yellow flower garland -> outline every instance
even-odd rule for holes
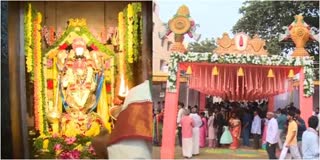
[[[119,40],[119,50],[122,51],[123,51],[124,45],[123,47],[124,41],[124,25],[123,16],[123,12],[119,12],[118,17],[118,24]]]
[[[39,125],[40,131],[39,129],[41,135],[42,134],[44,133],[44,115],[43,110],[45,105],[46,104],[42,102],[43,98],[45,98],[43,94],[42,90],[45,90],[45,86],[43,86],[43,83],[44,77],[40,74],[39,79],[40,87],[40,92],[39,90],[40,96],[39,98],[41,102],[40,101],[39,108],[39,121],[40,121]],[[40,61],[39,62],[39,70],[41,74],[42,71],[43,69],[42,64],[43,66],[42,55],[41,45],[42,47],[41,40],[41,28],[42,30],[41,24],[42,20],[42,16],[40,12],[38,12],[37,15],[38,21],[37,32],[38,46],[37,46],[39,57],[38,57]]]
[[[42,62],[41,41],[41,26],[42,16],[40,12],[38,12],[37,15],[36,19],[34,21],[34,71],[34,100],[35,114],[36,128],[39,129],[40,135],[44,135],[44,117],[43,108],[45,104],[43,102],[43,94],[42,90],[44,89],[43,83],[42,70]]]
[[[26,42],[25,47],[26,61],[27,71],[29,74],[32,70],[33,71],[33,53],[31,48],[32,42],[32,12],[32,8],[30,2],[28,5],[27,14],[25,16],[25,40],[26,38],[25,44]]]
[[[133,63],[133,11],[134,13],[133,8],[131,4],[128,4],[127,13],[127,17],[128,29],[127,27],[128,31],[127,30],[128,34],[128,44],[127,42],[128,48],[128,52],[127,50],[128,56],[128,61],[129,63]]]

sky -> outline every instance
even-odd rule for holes
[[[244,0],[156,0],[159,7],[159,15],[161,20],[166,23],[171,19],[181,5],[185,4],[189,7],[190,15],[194,19],[195,23],[201,26],[197,28],[196,33],[201,34],[200,42],[206,38],[210,39],[213,37],[216,39],[223,36],[221,35],[225,32],[229,33],[230,37],[233,37],[231,30],[236,23],[242,16],[239,12],[239,8],[241,7]],[[189,36],[185,36],[185,40],[191,42],[195,41],[193,39],[187,38]]]

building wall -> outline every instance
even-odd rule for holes
[[[153,73],[157,73],[162,71],[161,70],[160,61],[163,60],[167,62],[168,63],[169,62],[170,54],[170,44],[172,44],[172,37],[167,37],[163,39],[161,39],[158,34],[165,31],[165,27],[158,14],[160,9],[158,7],[156,2],[154,2],[153,5]]]
[[[62,28],[63,30],[67,27],[67,23],[68,19],[73,18],[85,18],[87,21],[87,25],[90,30],[96,30],[97,32],[101,31],[105,27],[116,27],[118,22],[118,13],[124,10],[128,2],[96,2],[73,2],[69,1],[61,2],[48,1],[46,2],[31,2],[32,6],[38,11],[42,13],[43,17],[43,25],[50,26],[57,28]]]

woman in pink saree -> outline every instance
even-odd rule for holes
[[[205,113],[203,112],[201,112],[200,117],[201,115],[202,125],[200,128],[200,135],[199,144],[201,148],[205,147],[206,145],[207,129],[207,120],[205,116]]]
[[[230,126],[230,130],[232,137],[233,141],[231,145],[230,144],[230,149],[235,149],[239,148],[239,143],[241,132],[241,122],[237,117],[235,113],[233,112],[229,121]]]

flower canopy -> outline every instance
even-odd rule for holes
[[[302,67],[305,75],[304,84],[304,96],[309,97],[314,93],[313,74],[313,57],[305,56],[307,57],[293,57],[289,56],[287,57],[276,55],[265,55],[243,54],[229,54],[219,55],[215,53],[194,53],[190,52],[186,54],[176,52],[171,54],[170,58],[169,71],[169,75],[167,83],[167,87],[169,90],[169,92],[176,92],[176,85],[178,68],[179,64],[187,64],[188,68],[196,70],[196,68],[193,68],[191,64],[210,64],[212,68],[216,63],[219,69],[218,65],[225,64],[224,69],[230,69],[231,73],[231,65],[236,66],[239,68],[247,64],[251,66],[251,68],[259,67],[263,67],[267,69],[266,73],[270,68],[277,73],[275,77],[276,81],[271,83],[277,83],[277,74],[281,72],[286,73],[285,78],[282,74],[282,80],[286,79],[290,70],[293,69],[295,74],[300,69],[296,69]],[[203,83],[207,80],[203,77],[197,80],[196,84]],[[202,72],[204,74],[212,76],[211,70],[206,73]],[[238,81],[238,77],[236,75],[230,77]],[[265,74],[265,78],[268,79],[267,74]],[[225,85],[230,85],[229,83],[225,83]],[[283,69],[282,70],[279,68],[286,68],[285,70]],[[245,75],[246,77],[246,71],[244,68]],[[185,69],[180,68],[181,71]],[[221,76],[219,73],[217,77]],[[228,87],[224,87],[223,89]],[[264,92],[263,90],[260,92]],[[191,75],[194,76],[194,74]]]
[[[104,53],[108,56],[114,56],[114,52],[110,50],[96,39],[89,30],[86,25],[86,20],[84,19],[70,19],[69,22],[68,27],[59,40],[58,40],[50,47],[46,53],[46,56],[52,57],[56,52],[58,50],[62,48],[60,47],[64,48],[71,44],[74,38],[81,37],[86,41],[87,46],[91,46],[92,49],[97,50]]]

